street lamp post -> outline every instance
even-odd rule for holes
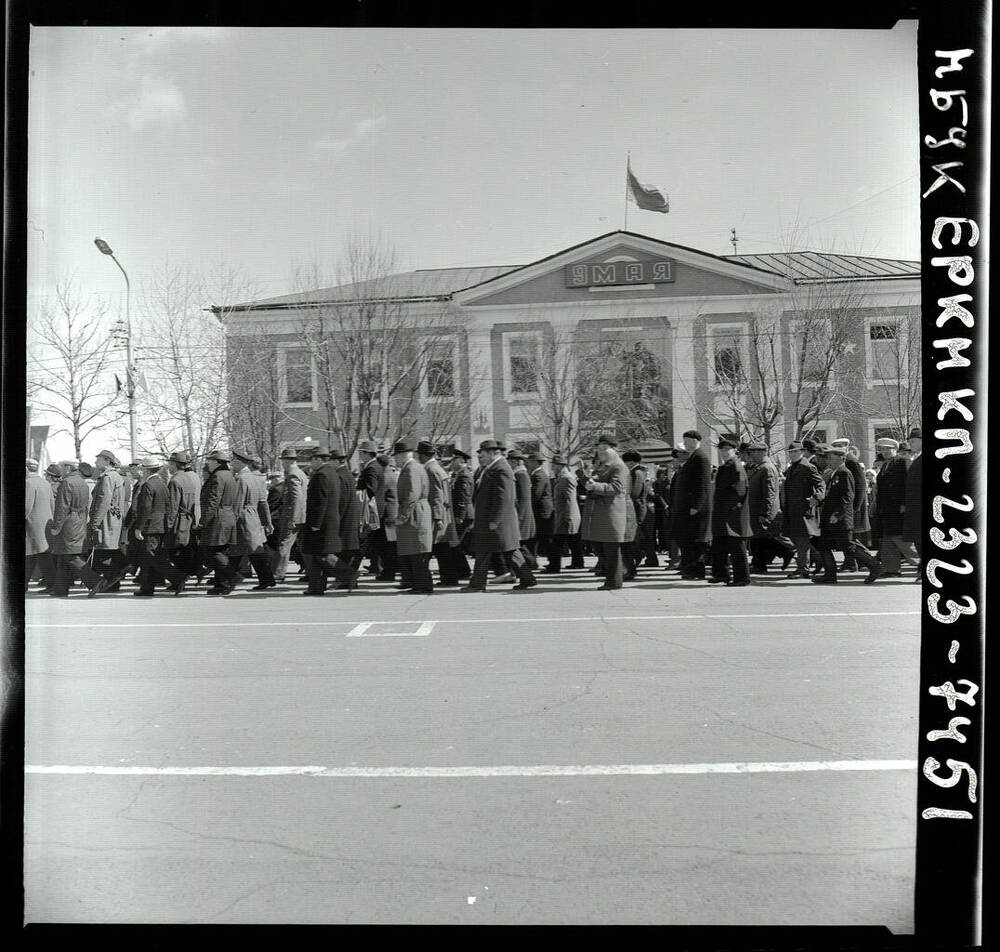
[[[126,392],[128,403],[131,462],[136,461],[135,394],[135,390],[133,378],[132,341],[130,317],[130,285],[127,273],[115,256],[109,245],[100,238],[95,238],[94,243],[103,254],[110,256],[121,271],[125,279],[126,290]]]

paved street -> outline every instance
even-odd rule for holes
[[[675,572],[648,571],[622,592],[599,592],[591,573],[567,573],[528,592],[404,594],[373,580],[348,597],[302,598],[298,581],[264,594],[243,591],[227,598],[113,595],[27,598],[26,917],[36,922],[844,924],[911,930],[915,832],[919,589],[909,578],[864,586],[858,573],[834,588],[769,576],[747,589],[681,582]]]

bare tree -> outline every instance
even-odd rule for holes
[[[279,367],[274,350],[273,342],[264,331],[229,338],[227,350],[227,428],[234,443],[248,448],[257,454],[267,468],[274,465],[279,454],[286,414],[281,408]]]
[[[76,459],[81,457],[82,445],[88,436],[122,417],[113,369],[116,359],[113,339],[106,324],[107,304],[100,299],[82,297],[70,280],[58,283],[52,298],[42,303],[38,311],[29,318],[27,380],[29,397],[35,409],[50,413],[66,424],[55,432],[68,432],[72,437]]]

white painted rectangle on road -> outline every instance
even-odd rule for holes
[[[406,624],[402,622],[366,622],[357,624],[345,637],[398,637],[411,636],[416,637],[429,635],[437,621],[423,621],[415,631],[375,631],[371,630],[375,625]]]

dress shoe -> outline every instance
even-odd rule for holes
[[[748,579],[743,581],[729,581],[725,584],[730,587],[742,587],[749,586],[753,584],[752,580]]]
[[[517,585],[514,586],[512,590],[524,590],[536,587],[538,583],[535,579],[531,578],[532,579],[523,580],[519,581]]]
[[[880,564],[877,564],[869,570],[869,575],[864,580],[864,584],[872,584],[878,579],[886,574],[884,570]]]
[[[710,584],[718,584],[722,583],[725,584],[729,584],[729,580],[722,578],[707,578],[706,581]]]
[[[792,553],[786,553],[783,558],[781,570],[786,571],[790,563],[794,557],[794,552]]]
[[[893,572],[883,571],[880,575],[880,577],[885,578],[899,578],[903,577],[903,572]]]
[[[541,569],[541,574],[558,574],[561,572],[561,568],[556,568],[549,566]]]
[[[322,596],[326,593],[324,591],[310,590],[308,589],[300,593],[300,594],[304,596]]]
[[[493,581],[500,584],[512,582],[516,579],[513,573],[507,572],[500,576],[496,577]]]
[[[270,588],[276,587],[277,581],[271,581],[273,582],[260,583],[252,587],[251,590],[254,591],[264,590]]]
[[[461,589],[461,593],[484,593],[488,590],[485,588],[469,586],[465,586],[465,587]]]
[[[101,578],[93,586],[88,593],[88,599],[102,593],[107,589],[107,583],[105,579]]]
[[[835,578],[830,578],[823,576],[815,576],[810,580],[815,584],[837,584],[838,580]]]
[[[132,592],[133,597],[153,597],[155,593],[152,591],[140,591]]]
[[[175,596],[179,596],[184,591],[188,578],[185,576],[173,585],[168,587],[167,591],[171,592]]]
[[[581,562],[579,563],[571,563],[569,566],[570,569],[585,569],[585,564]]]
[[[622,581],[634,581],[636,578],[636,573],[632,573],[630,574],[626,574],[622,576]]]
[[[623,586],[619,585],[608,584],[606,583],[598,587],[598,590],[605,590],[609,591],[614,590],[621,590]]]
[[[785,576],[787,579],[808,578],[812,577],[808,572],[794,571]]]
[[[416,594],[432,594],[434,591],[433,587],[423,587],[421,588],[412,588],[411,591]]]
[[[395,587],[400,590],[410,590],[413,588],[412,584],[397,584]]]
[[[395,575],[389,575],[381,574],[376,576],[374,580],[380,582],[395,582]]]

